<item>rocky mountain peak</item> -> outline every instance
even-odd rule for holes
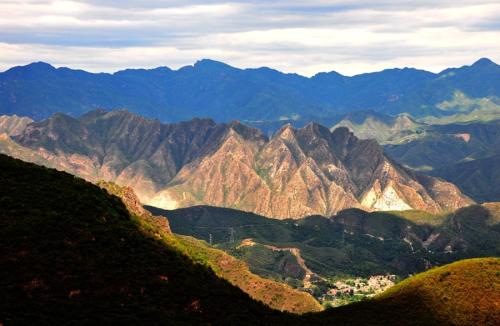
[[[260,143],[261,145],[266,142],[268,140],[266,136],[259,130],[255,128],[249,127],[243,124],[239,121],[232,121],[228,126],[229,130],[232,130],[242,137],[244,139],[249,141],[256,142]]]
[[[77,152],[86,153],[84,142],[88,140],[89,132],[80,121],[68,115],[61,113],[57,113],[45,120],[33,122],[26,126],[22,133],[15,137],[16,141],[25,146],[33,146],[44,147],[52,151],[61,150],[67,152]]]
[[[319,124],[314,122],[310,122],[305,126],[301,128],[298,130],[298,134],[303,138],[309,139],[318,138],[327,139],[331,137],[331,133],[329,129]]]
[[[283,134],[285,134],[285,137],[283,138],[287,138],[289,137],[295,133],[295,129],[290,123],[286,123],[275,133],[274,137],[279,137]]]
[[[333,137],[335,143],[340,144],[346,144],[351,140],[356,138],[352,132],[346,127],[338,127],[332,131],[332,139]]]
[[[217,124],[210,120],[198,119],[175,124],[163,124],[121,110],[116,112],[95,111],[79,119],[59,114],[45,121],[29,124],[22,134],[14,139],[20,145],[42,157],[61,168],[92,180],[102,179],[133,188],[142,202],[172,208],[203,204],[236,208],[276,218],[295,218],[313,214],[330,215],[348,207],[363,207],[369,210],[414,208],[433,212],[462,206],[472,202],[452,185],[431,177],[422,177],[405,169],[386,157],[376,140],[359,140],[348,128],[340,127],[332,131],[314,122],[298,129],[286,124],[270,140],[260,131],[236,121],[229,124]]]

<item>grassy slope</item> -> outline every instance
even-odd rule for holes
[[[140,224],[144,222],[131,216],[120,200],[99,188],[73,176],[0,156],[0,293],[0,324],[29,324],[94,323],[98,321],[106,323],[128,323],[165,321],[181,324],[207,322],[271,323],[286,319],[288,315],[273,311],[214,274],[207,265],[197,264],[179,251],[179,244],[158,234],[154,226]]]
[[[335,317],[338,324],[368,325],[497,325],[500,318],[500,258],[481,258],[465,260],[433,269],[410,278],[402,282],[373,299],[327,311],[321,314],[309,316],[308,322],[313,322],[317,324],[327,324],[328,317]]]
[[[129,211],[141,217],[145,223],[158,225],[163,231],[176,238],[179,249],[194,260],[209,265],[218,275],[244,291],[257,301],[261,301],[273,309],[298,313],[312,312],[322,310],[322,306],[309,294],[301,291],[296,290],[284,284],[260,277],[252,273],[244,262],[233,257],[221,250],[210,247],[203,241],[187,236],[176,236],[171,233],[169,227],[164,227],[169,224],[167,219],[161,216],[157,217],[152,216],[149,212],[143,209],[137,197],[131,188],[122,187],[110,182],[100,182],[98,185],[106,190],[122,199]]]
[[[286,285],[263,278],[251,273],[246,264],[221,250],[210,248],[204,242],[191,237],[182,236],[178,239],[185,247],[188,254],[192,257],[196,257],[203,261],[207,261],[217,274],[240,288],[247,293],[253,298],[263,302],[272,308],[284,311],[288,311],[298,313],[311,312],[323,310],[321,306],[310,294],[293,289]]]
[[[500,321],[500,258],[476,258],[457,262],[444,266],[435,268],[403,281],[382,294],[376,299],[381,301],[398,302],[413,300],[416,296],[424,303],[426,308],[441,320],[450,322],[454,324],[463,324],[480,325],[493,324]]]
[[[396,211],[380,212],[376,212],[370,213],[374,216],[391,216],[398,218],[403,218],[419,225],[428,225],[437,226],[442,224],[446,221],[445,216],[447,214],[438,214],[436,215],[428,212],[416,210],[410,210],[406,211]]]

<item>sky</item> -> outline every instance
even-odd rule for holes
[[[290,1],[210,1],[154,0],[150,1],[128,0],[53,1],[43,0],[0,0],[0,71],[35,61],[45,61],[57,66],[64,66],[96,72],[112,72],[127,68],[149,68],[164,66],[176,69],[205,58],[221,61],[240,68],[267,66],[281,71],[311,76],[318,72],[334,70],[346,75],[351,75],[396,67],[413,67],[437,72],[449,67],[456,67],[470,64],[483,56],[500,63],[500,1],[458,0],[385,1],[379,0],[326,1],[322,0]]]

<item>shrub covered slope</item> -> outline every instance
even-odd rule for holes
[[[143,220],[131,215],[120,200],[100,188],[68,174],[0,156],[0,310],[0,323],[5,325],[34,324],[58,325],[63,324],[215,324],[290,325],[303,324],[370,325],[447,325],[495,324],[499,316],[499,296],[500,260],[495,258],[470,260],[438,268],[409,279],[387,293],[375,299],[319,313],[298,316],[279,312],[253,300],[239,289],[220,278],[200,259],[196,262],[182,251],[188,246],[197,246],[188,240],[180,242],[163,234]]]
[[[100,188],[68,174],[0,156],[0,297],[0,322],[7,325],[27,324],[96,323],[137,323],[141,322],[173,324],[206,323],[270,323],[287,316],[254,301],[242,291],[216,276],[207,265],[196,264],[176,248],[177,244],[172,243],[141,230],[140,221],[131,216],[121,201]]]

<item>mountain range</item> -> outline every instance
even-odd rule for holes
[[[469,66],[447,69],[437,74],[410,68],[392,69],[349,77],[333,72],[321,73],[309,78],[265,68],[241,69],[206,59],[184,68],[129,69],[111,74],[59,68],[40,62],[0,72],[0,150],[3,154],[61,171],[37,166],[0,155],[0,256],[1,291],[0,324],[67,323],[155,323],[166,320],[174,324],[364,324],[495,325],[498,318],[498,258],[500,245],[500,204],[500,183],[500,66],[485,58]],[[438,267],[461,259],[483,257]]]
[[[358,137],[364,139],[375,139],[382,145],[386,154],[396,161],[414,170],[419,170],[431,175],[440,177],[457,185],[462,191],[475,200],[481,202],[500,201],[499,189],[500,183],[496,168],[500,151],[500,110],[495,110],[489,116],[478,115],[470,121],[461,121],[455,118],[430,121],[417,120],[407,114],[391,116],[371,111],[360,111],[345,115],[330,128],[332,130],[341,126],[348,127]]]
[[[162,208],[185,207],[200,204],[235,208],[277,218],[296,218],[316,214],[328,216],[346,208],[358,207],[370,210],[396,210],[419,209],[434,213],[453,210],[474,203],[453,184],[405,168],[386,156],[375,140],[361,140],[344,127],[332,130],[312,122],[298,129],[286,124],[270,138],[258,130],[237,122],[217,124],[211,120],[199,119],[173,124],[163,124],[156,120],[150,120],[122,110],[109,112],[95,110],[76,118],[58,113],[48,119],[28,124],[21,133],[13,135],[4,134],[0,146],[1,151],[10,155],[70,172],[92,181],[105,180],[133,188],[142,202]]]
[[[56,68],[46,63],[38,62],[23,66],[14,67],[0,74],[0,114],[26,116],[37,120],[47,118],[58,111],[75,117],[91,110],[100,108],[109,110],[125,108],[137,114],[167,122],[187,120],[196,117],[208,117],[220,122],[228,122],[236,119],[249,122],[270,123],[283,120],[308,122],[316,120],[325,124],[337,115],[362,110],[369,110],[392,115],[408,113],[415,117],[444,117],[453,115],[482,114],[498,109],[500,101],[500,67],[489,59],[483,58],[469,66],[447,69],[437,74],[412,68],[390,69],[348,77],[335,72],[323,72],[309,78],[295,74],[286,74],[269,68],[239,69],[220,62],[205,59],[176,70],[163,67],[152,69],[128,69],[111,74],[105,73],[94,73],[66,68]]]

